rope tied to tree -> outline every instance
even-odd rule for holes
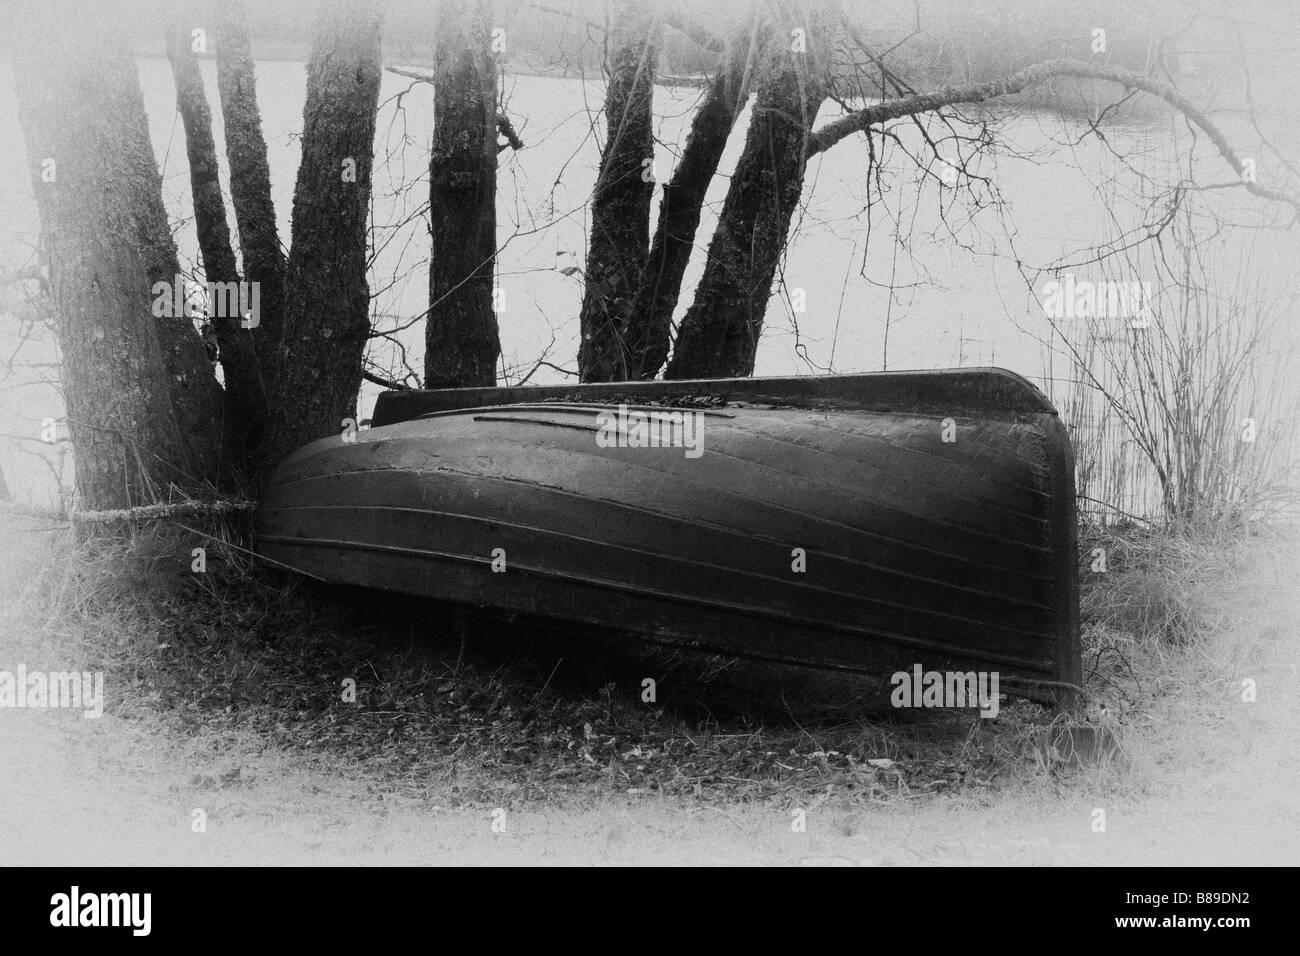
[[[256,508],[256,503],[248,500],[233,499],[210,501],[189,501],[143,505],[130,508],[95,511],[68,511],[68,519],[75,523],[106,523],[141,520],[163,520],[186,516],[222,516],[249,513]]]
[[[77,524],[97,524],[130,521],[147,521],[168,520],[181,517],[224,516],[251,513],[257,506],[256,502],[240,499],[226,499],[211,501],[188,501],[143,505],[130,508],[94,511],[73,511],[59,512],[26,506],[18,503],[0,502],[0,509],[52,520],[65,520]]]

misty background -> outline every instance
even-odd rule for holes
[[[1123,99],[1115,89],[1062,81],[978,110],[999,144],[975,164],[989,184],[977,207],[948,193],[936,175],[900,158],[874,171],[865,138],[858,135],[813,160],[767,320],[755,375],[997,365],[1027,376],[1058,402],[1076,379],[1062,330],[1045,322],[1038,294],[1049,270],[1065,268],[1083,279],[1152,279],[1138,264],[1116,273],[1090,261],[1148,224],[1165,188],[1184,179],[1221,183],[1231,175],[1182,118],[1150,98]],[[1300,52],[1300,15],[1290,3],[1082,2],[853,2],[845,4],[862,37],[917,89],[995,77],[1053,56],[1093,59],[1096,28],[1105,30],[1105,62],[1167,76],[1231,134],[1242,155],[1257,157],[1261,176],[1290,176],[1300,150],[1295,63]],[[496,3],[495,12],[506,42],[502,101],[526,148],[499,154],[498,213],[502,384],[574,382],[589,202],[603,142],[603,29],[608,13],[602,0]],[[428,288],[428,150],[433,122],[431,85],[386,71],[381,88],[372,207],[371,262],[372,320],[378,332],[367,359],[371,371],[418,386]],[[51,502],[70,478],[66,448],[38,442],[42,422],[61,413],[53,339],[24,324],[23,303],[13,290],[0,290],[0,461],[16,498]],[[247,9],[280,232],[287,237],[300,145],[307,50],[316,1],[266,0]],[[162,40],[174,5],[154,0],[128,2],[122,29],[133,41],[156,155],[184,269],[200,271],[184,142]],[[1254,294],[1294,314],[1297,230],[1280,227],[1276,210],[1237,189],[1200,196],[1214,219],[1242,226],[1214,238],[1216,275],[1226,289],[1250,279]],[[22,269],[37,260],[38,226],[26,151],[16,116],[8,48],[14,31],[0,25],[0,269]],[[655,103],[657,180],[670,176],[701,93],[697,83],[717,59],[675,30],[666,30]],[[384,65],[417,72],[431,64],[436,3],[396,0],[385,5]],[[740,116],[707,200],[677,317],[687,308],[749,120]],[[719,37],[738,29],[753,8],[749,0],[691,5],[692,14]],[[918,155],[923,145],[921,129],[903,120],[890,129]],[[1272,354],[1289,357],[1299,340],[1289,320]],[[216,103],[215,67],[210,51],[201,63],[210,103]],[[366,384],[358,417],[368,418],[379,387]],[[826,102],[821,123],[862,101]],[[5,3],[3,17],[19,17],[38,0]],[[196,28],[207,22],[207,3],[185,7]],[[213,110],[218,155],[224,155],[220,112]]]

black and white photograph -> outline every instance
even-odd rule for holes
[[[1162,926],[1242,939],[1254,916],[1243,872],[1300,864],[1300,76],[1300,7],[1283,0],[4,0],[0,10],[0,864],[62,873],[23,923],[147,937],[169,907],[108,874],[222,867],[1043,867],[1112,869],[1087,912],[1114,937]],[[1123,880],[1132,868],[1182,873],[1167,884]]]

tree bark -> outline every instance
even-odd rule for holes
[[[270,415],[264,458],[269,466],[310,440],[341,432],[342,420],[354,417],[370,323],[367,275],[367,229],[377,105],[381,74],[379,13],[373,0],[326,0],[318,17],[309,61],[301,162],[295,187],[286,304],[280,347],[273,353],[261,352],[270,378],[268,393]]]
[[[634,0],[620,0],[609,35],[608,82],[604,108],[608,128],[592,203],[584,297],[580,317],[579,371],[582,382],[624,380],[630,373],[622,330],[648,256],[650,205],[655,183],[651,173],[654,154],[652,99],[660,42],[660,27],[654,14],[654,5]]]
[[[53,0],[33,9],[23,21],[26,33],[14,47],[19,108],[50,267],[61,351],[64,394],[75,457],[77,487],[84,509],[124,508],[166,497],[172,485],[197,494],[218,479],[220,391],[193,323],[185,317],[153,316],[154,283],[173,283],[179,266],[163,203],[134,58],[118,40],[124,31],[100,9]]]
[[[187,33],[174,27],[168,36],[168,52],[177,91],[177,103],[185,133],[197,235],[208,283],[239,283],[240,277],[228,227],[209,109],[198,62],[190,48]],[[266,399],[251,332],[241,326],[241,314],[223,315],[227,309],[216,309],[209,317],[215,332],[224,379],[224,429],[227,453],[240,473],[247,467],[249,453],[259,440],[266,415]]]
[[[765,311],[793,212],[801,192],[806,164],[805,153],[814,120],[825,95],[831,35],[830,18],[824,15],[808,23],[776,26],[776,39],[764,54],[764,67],[743,153],[735,170],[693,304],[684,317],[666,376],[672,379],[743,376],[752,374]],[[806,51],[793,51],[789,28],[803,28]]]
[[[692,252],[706,193],[717,169],[737,116],[748,100],[751,72],[758,47],[757,30],[745,32],[729,47],[701,105],[695,113],[685,147],[671,180],[663,188],[653,243],[631,308],[626,311],[623,338],[627,353],[628,379],[653,379],[668,357],[672,318],[680,296],[681,284]]]
[[[263,135],[257,98],[254,67],[241,0],[224,0],[213,5],[216,12],[216,47],[217,75],[230,180],[231,198],[237,224],[245,281],[259,283],[260,310],[259,324],[252,334],[265,356],[275,353],[279,345],[285,301],[287,261],[279,240],[276,212],[272,201],[267,146]]]
[[[435,29],[435,124],[430,165],[430,215],[431,223],[430,306],[426,326],[425,387],[495,386],[500,344],[493,295],[496,244],[497,68],[491,49],[491,0],[442,0]]]

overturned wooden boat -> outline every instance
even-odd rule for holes
[[[830,376],[385,392],[380,396],[370,429],[313,442],[290,457],[275,471],[258,512],[257,548],[269,561],[319,578],[615,631],[638,639],[828,671],[851,672],[883,683],[898,671],[994,671],[1003,691],[1045,700],[1068,700],[1080,674],[1073,455],[1063,426],[1046,397],[1021,377],[997,368]]]

